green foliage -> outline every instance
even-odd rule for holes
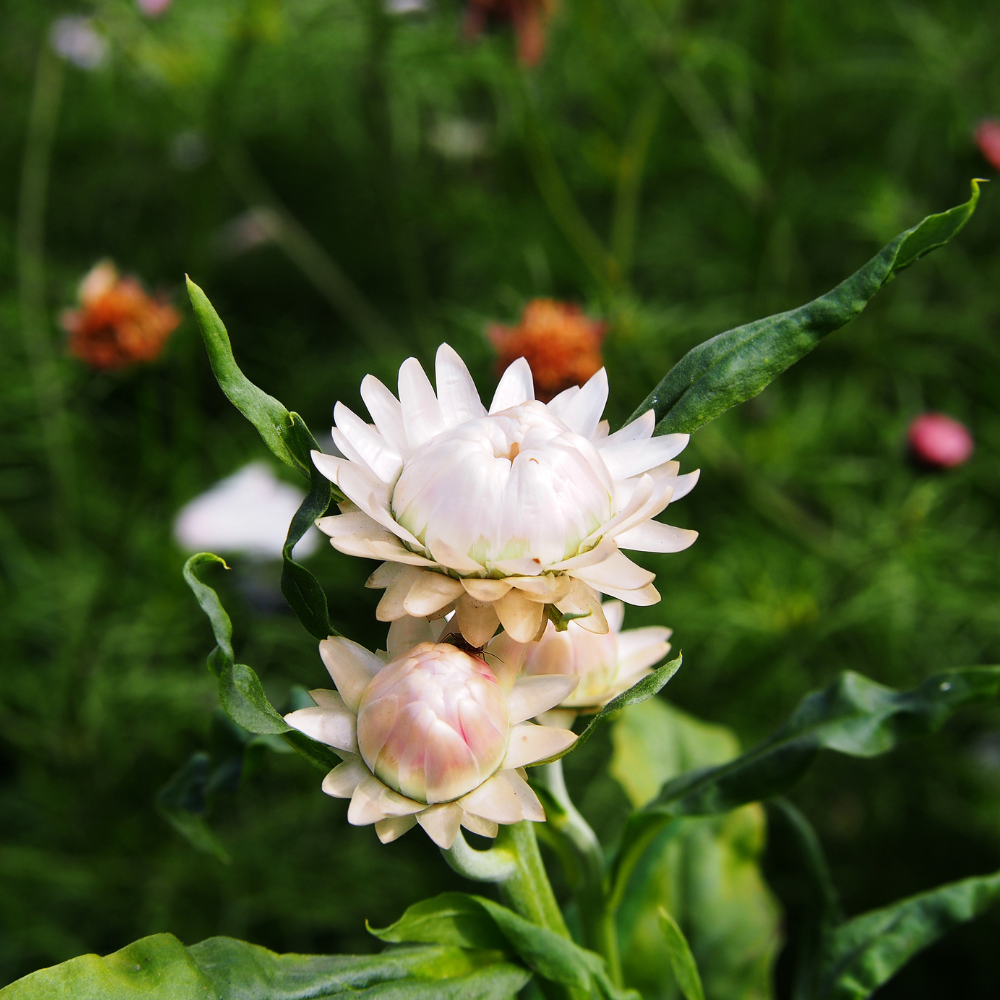
[[[704,1000],[704,992],[697,966],[687,941],[675,920],[665,909],[660,908],[659,916],[667,953],[678,988],[685,1000]]]
[[[633,420],[651,408],[656,415],[656,433],[692,432],[732,407],[757,395],[776,377],[816,347],[822,339],[857,317],[875,294],[899,273],[927,254],[947,244],[967,224],[979,199],[979,181],[973,181],[971,200],[945,212],[933,215],[895,238],[869,262],[833,290],[799,309],[762,319],[721,334],[692,349],[668,373],[631,416]]]
[[[85,997],[100,997],[104,1000],[291,1000],[307,997],[336,999],[360,996],[381,1000],[507,1000],[525,984],[529,974],[514,966],[496,962],[493,956],[444,947],[401,948],[376,956],[341,956],[279,955],[258,946],[225,937],[211,938],[187,949],[171,934],[158,934],[142,939],[105,958],[89,954],[29,976],[0,991],[4,1000],[74,1000]]]

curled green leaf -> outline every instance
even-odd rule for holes
[[[678,987],[685,1000],[705,1000],[703,987],[695,960],[687,941],[680,927],[666,909],[661,907],[658,913],[659,922],[671,968]]]

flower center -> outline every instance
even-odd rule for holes
[[[472,791],[496,771],[505,755],[509,726],[506,699],[492,672],[484,662],[448,644],[421,643],[401,658],[381,669],[365,690],[359,709],[357,729],[359,748],[366,763],[379,780],[407,797],[430,803],[450,801]]]

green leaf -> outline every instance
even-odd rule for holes
[[[848,670],[827,688],[806,696],[785,724],[762,743],[731,762],[678,777],[667,783],[646,810],[680,815],[705,815],[727,811],[748,802],[764,800],[787,790],[808,768],[821,748],[857,757],[871,757],[887,752],[904,739],[930,734],[938,729],[955,711],[968,704],[992,698],[1000,687],[1000,666],[962,668],[934,675],[912,691],[898,692]]]
[[[660,923],[670,964],[679,989],[685,1000],[704,1000],[704,992],[697,966],[685,936],[674,919],[662,906],[659,911]]]
[[[376,937],[387,942],[418,942],[491,948],[504,947],[544,979],[590,994],[594,990],[613,1000],[637,997],[632,991],[618,990],[610,981],[603,958],[554,932],[527,920],[506,907],[482,897],[458,893],[446,893],[411,906],[399,921],[382,930],[369,928]]]
[[[836,928],[828,937],[818,986],[812,996],[817,1000],[863,1000],[891,978],[909,959],[953,928],[972,919],[1000,901],[1000,873],[951,883],[854,918]]]
[[[330,636],[341,634],[330,624],[327,598],[320,584],[313,574],[292,558],[292,549],[317,519],[325,515],[334,498],[335,491],[332,483],[315,469],[310,458],[311,479],[309,491],[291,521],[282,551],[283,565],[281,580],[282,593],[304,627],[316,638],[322,640]]]
[[[215,937],[186,949],[172,934],[160,934],[142,939],[107,957],[86,955],[34,973],[0,990],[2,1000],[237,1000],[303,1000],[307,998],[341,1000],[509,1000],[527,981],[530,975],[521,968],[498,961],[496,953],[473,952],[456,948],[424,946],[394,949],[377,956],[333,956],[279,955],[264,948],[229,938]]]
[[[648,997],[664,998],[676,996],[669,956],[665,953],[659,910],[665,907],[681,925],[704,977],[704,989],[713,1000],[768,1000],[772,995],[773,969],[780,944],[780,909],[763,878],[760,863],[767,835],[764,811],[754,803],[723,816],[660,820],[650,825],[650,839],[638,846],[627,865],[617,865],[611,904],[615,910],[626,980]],[[610,771],[637,807],[653,799],[664,782],[694,767],[719,764],[738,755],[740,745],[731,730],[697,720],[661,699],[652,699],[617,717],[611,731],[613,750]]]
[[[587,725],[574,742],[563,751],[529,766],[535,766],[557,760],[577,749],[589,740],[601,723],[621,710],[644,702],[658,694],[679,670],[683,659],[683,654],[679,653],[676,658],[662,665],[610,701],[597,713],[591,717]]]
[[[691,432],[736,405],[758,394],[777,376],[812,350],[824,337],[849,323],[894,276],[934,249],[944,246],[962,229],[974,211],[979,197],[979,181],[973,180],[970,200],[950,210],[930,217],[894,239],[858,271],[827,294],[797,309],[761,319],[721,334],[693,348],[670,371],[629,419],[634,420],[652,408],[657,419],[656,433]]]

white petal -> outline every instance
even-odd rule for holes
[[[589,380],[562,410],[560,417],[573,431],[589,439],[594,435],[608,398],[608,383],[606,371],[603,367]]]
[[[389,561],[383,563],[372,572],[365,583],[365,587],[371,589],[383,589],[387,587],[401,574],[411,574],[413,570],[403,564]]]
[[[602,561],[618,551],[618,543],[612,538],[603,538],[595,547],[554,565],[548,568],[561,572],[571,572],[576,569],[595,564]]]
[[[545,574],[535,577],[516,577],[508,578],[508,582],[520,591],[522,595],[533,601],[544,603],[553,603],[565,596],[571,585],[570,577],[563,575]]]
[[[389,542],[377,540],[372,540],[368,546],[372,558],[400,562],[415,566],[437,569],[437,564],[432,560],[412,552],[396,542]]]
[[[447,850],[452,846],[458,833],[462,818],[463,812],[461,807],[455,803],[442,803],[426,809],[417,816],[417,820],[435,843],[441,848]]]
[[[327,703],[324,707],[309,707],[292,712],[285,716],[285,722],[294,729],[323,744],[353,753],[358,753],[356,734],[356,717],[338,696],[339,705]]]
[[[688,442],[690,436],[686,434],[672,434],[641,441],[606,443],[601,443],[600,453],[615,481],[627,479],[656,467],[672,459],[684,449]]]
[[[319,647],[321,657],[347,707],[356,715],[363,691],[373,677],[384,665],[381,660],[368,650],[356,643],[343,637],[339,636],[329,638],[320,642]]]
[[[514,361],[506,370],[501,378],[490,406],[489,413],[493,414],[534,399],[533,380],[530,367],[526,359],[522,357]]]
[[[376,610],[376,616],[379,621],[388,621],[393,622],[406,616],[405,601],[410,590],[417,579],[423,575],[425,571],[416,567],[399,564],[399,572],[394,575],[384,585],[386,589]],[[365,586],[369,586],[372,582],[371,576]],[[389,574],[382,574],[380,580],[385,578]]]
[[[582,616],[574,619],[575,623],[586,630],[598,634],[608,634],[609,627],[601,605],[600,598],[593,588],[581,580],[575,580],[568,595],[555,604],[556,608],[564,614]]]
[[[361,396],[376,426],[388,445],[404,459],[408,453],[408,446],[403,421],[400,403],[387,387],[372,375],[367,375],[361,383]]]
[[[401,817],[392,817],[376,821],[375,829],[381,843],[386,844],[397,839],[417,824],[416,816],[403,816]]]
[[[655,425],[655,413],[651,408],[638,418],[607,437],[599,446],[602,449],[608,446],[636,441],[647,440],[652,437]]]
[[[338,402],[334,409],[334,416],[337,428],[359,454],[364,461],[381,480],[388,483],[394,482],[402,466],[402,458],[385,440],[378,431],[367,424],[342,403]]]
[[[504,770],[497,773],[497,777],[506,780],[512,787],[520,802],[524,819],[536,822],[545,822],[544,810],[536,795],[518,771],[514,770]]]
[[[437,638],[435,631],[425,619],[405,616],[393,620],[388,631],[387,644],[387,651],[390,659],[395,659],[422,642],[435,642]]]
[[[407,441],[411,449],[416,449],[444,430],[445,426],[440,407],[430,383],[422,367],[416,358],[408,358],[401,366],[399,372],[399,398],[402,409],[404,429]]]
[[[468,812],[494,822],[508,824],[519,822],[523,817],[522,805],[511,783],[497,774],[460,799],[457,803]]]
[[[616,541],[621,548],[638,551],[649,552],[669,553],[682,551],[694,543],[698,536],[698,531],[680,528],[655,521],[649,520],[627,530],[616,536]]]
[[[332,538],[371,532],[375,536],[379,537],[386,532],[378,523],[362,510],[356,509],[347,513],[322,517],[316,520],[316,526],[323,532]]]
[[[511,588],[512,584],[505,580],[482,579],[476,578],[464,578],[462,583],[467,592],[476,600],[487,602],[498,600],[506,594]]]
[[[517,642],[532,642],[544,624],[544,605],[528,599],[517,590],[513,589],[493,605],[504,629]]]
[[[602,608],[611,631],[616,633],[620,632],[624,616],[624,605],[619,601],[610,601],[602,603]]]
[[[513,727],[510,733],[507,752],[501,765],[503,769],[522,767],[543,760],[563,751],[577,739],[576,735],[567,730],[523,723]]]
[[[353,825],[367,825],[387,817],[379,803],[382,790],[386,787],[383,783],[369,773],[356,786],[352,794],[351,802],[348,811],[348,822]]]
[[[574,674],[543,674],[518,678],[507,698],[509,722],[514,725],[533,718],[557,705],[570,695],[578,685],[580,679]]]
[[[575,385],[564,390],[551,399],[546,405],[549,412],[554,416],[561,417],[562,413],[571,400],[580,392],[580,387]]]
[[[635,590],[622,590],[609,586],[602,586],[601,591],[607,596],[619,599],[634,606],[650,606],[659,602],[660,594],[654,585],[650,583],[645,587]],[[583,625],[585,619],[581,619],[579,624]]]
[[[452,427],[469,420],[485,416],[486,412],[468,368],[456,351],[444,342],[438,349],[436,356],[436,378],[437,394],[442,416],[446,425]]]
[[[569,730],[575,722],[578,713],[572,709],[553,709],[538,716],[536,720],[540,725]]]
[[[608,420],[600,420],[593,436],[593,440],[597,441],[608,437],[610,433],[610,424]]]
[[[336,550],[345,554],[366,558],[379,558],[374,553],[371,546],[373,542],[379,542],[390,545],[394,548],[403,548],[396,538],[388,532],[381,528],[377,528],[377,531],[331,537],[329,542]]]
[[[629,591],[642,589],[655,579],[655,574],[636,564],[621,552],[616,552],[598,564],[573,571],[573,576],[582,580],[598,590],[607,593],[606,587]]]
[[[413,584],[403,603],[407,614],[416,617],[420,617],[432,614],[452,602],[466,592],[460,581],[439,573],[421,572]]]
[[[432,557],[441,565],[460,573],[475,573],[482,572],[484,567],[465,554],[460,552],[440,539],[436,539],[430,547]]]
[[[455,617],[451,625],[460,632],[465,640],[475,647],[481,647],[493,637],[499,625],[499,620],[492,602],[482,602],[467,596],[457,602]]]
[[[507,560],[503,560],[487,563],[487,568],[491,570],[495,569],[506,576],[530,576],[540,574],[545,568],[538,558],[524,557]]]
[[[483,818],[467,812],[464,812],[461,825],[472,832],[485,837],[492,838],[496,838],[498,831],[498,827],[497,823]]]
[[[504,693],[510,692],[523,666],[528,647],[523,643],[517,641],[505,632],[501,632],[490,641],[486,649],[486,660]]]
[[[671,629],[658,626],[650,626],[621,633],[618,638],[618,676],[630,675],[653,665],[666,656],[670,649],[668,640],[672,633]]]
[[[356,788],[361,781],[370,776],[370,772],[359,758],[341,763],[327,774],[322,784],[322,791],[328,795],[339,798],[351,798]]]

